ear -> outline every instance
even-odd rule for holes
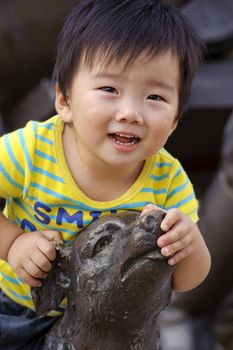
[[[178,116],[176,116],[173,122],[170,132],[169,136],[173,133],[176,128],[178,124]]]
[[[66,247],[59,245],[57,248],[57,256],[53,264],[52,270],[48,273],[48,277],[44,280],[41,287],[33,288],[31,290],[32,297],[35,307],[36,313],[39,315],[46,315],[50,311],[56,309],[67,294],[70,283],[69,273],[72,270],[70,266],[71,252],[71,247]]]
[[[57,113],[61,116],[62,120],[66,123],[68,123],[72,121],[71,114],[71,108],[69,96],[64,96],[58,84],[56,84],[55,87],[55,106]]]

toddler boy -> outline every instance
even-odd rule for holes
[[[177,265],[173,277],[173,289],[181,291],[189,290],[201,283],[208,273],[210,266],[209,252],[197,227],[197,204],[191,183],[179,162],[163,148],[168,138],[175,129],[189,97],[191,82],[201,54],[201,44],[193,30],[179,12],[173,7],[154,0],[86,0],[78,3],[70,13],[61,32],[54,72],[56,87],[56,104],[57,115],[42,123],[31,121],[23,128],[0,138],[0,196],[6,199],[6,205],[0,221],[0,253],[1,289],[0,324],[2,349],[36,349],[45,333],[54,321],[53,317],[35,317],[29,286],[39,286],[51,268],[56,255],[54,242],[63,240],[67,244],[72,243],[78,233],[99,216],[127,210],[140,210],[143,214],[158,207],[168,211],[160,227],[166,232],[157,242],[163,255],[169,257],[168,263]],[[49,316],[57,316],[64,306],[62,303],[59,310],[55,310]]]

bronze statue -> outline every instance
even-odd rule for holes
[[[160,249],[156,244],[158,237],[163,233],[160,228],[160,224],[165,214],[161,209],[143,216],[139,212],[131,211],[105,216],[95,221],[80,234],[70,248],[58,247],[58,255],[53,269],[45,281],[43,286],[32,290],[33,297],[37,312],[43,314],[58,306],[64,296],[67,296],[68,304],[63,317],[56,322],[46,336],[41,349],[55,349],[98,350],[102,349],[117,350],[160,350],[159,339],[159,328],[157,317],[170,301],[171,291],[171,279],[173,267],[168,265],[166,258],[161,255]]]

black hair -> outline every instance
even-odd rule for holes
[[[143,50],[147,50],[151,57],[166,51],[170,49],[178,57],[180,73],[179,92],[179,107],[178,116],[182,114],[187,104],[190,93],[192,81],[201,57],[203,44],[197,34],[188,21],[176,7],[157,0],[82,0],[72,9],[66,20],[59,37],[57,57],[54,69],[54,80],[58,84],[65,99],[72,82],[73,76],[79,66],[81,59],[85,58],[87,64],[91,66],[94,62],[97,53],[101,54],[106,63],[123,59],[126,59],[128,64],[138,57]]]

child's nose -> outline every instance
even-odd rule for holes
[[[133,103],[130,105],[125,106],[118,111],[116,115],[116,120],[119,122],[124,122],[137,124],[141,125],[143,122],[143,115],[141,109]]]

